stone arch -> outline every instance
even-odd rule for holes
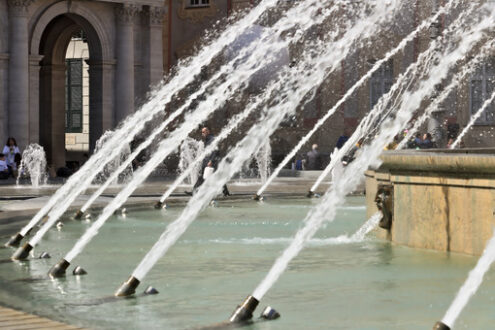
[[[72,36],[77,31],[82,29],[85,33],[88,43],[90,56],[89,61],[90,96],[89,123],[90,146],[94,146],[95,142],[102,134],[104,130],[110,128],[113,108],[108,106],[108,99],[112,97],[114,91],[111,85],[104,83],[109,80],[105,75],[105,63],[111,63],[111,57],[113,45],[102,22],[95,15],[80,4],[69,6],[68,1],[62,1],[47,8],[33,26],[30,45],[30,53],[41,56],[39,80],[39,117],[40,143],[45,147],[49,164],[56,168],[64,166],[66,154],[65,145],[65,54]]]

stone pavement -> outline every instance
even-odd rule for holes
[[[50,329],[64,330],[81,329],[80,328],[54,321],[34,315],[18,311],[8,308],[0,307],[0,329],[9,330],[18,330],[37,329],[35,330]]]

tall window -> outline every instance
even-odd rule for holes
[[[189,6],[187,7],[205,7],[209,6],[209,0],[189,0]]]
[[[82,70],[83,64],[82,59],[66,59],[66,66],[67,70],[66,75],[66,110],[65,125],[67,133],[82,133],[82,129],[83,125],[82,121],[83,103],[83,83]]]
[[[372,109],[378,102],[380,98],[390,90],[392,85],[394,81],[393,68],[393,60],[391,59],[384,63],[372,76],[370,82],[370,108]]]
[[[489,99],[494,91],[495,79],[495,58],[491,58],[491,59],[479,67],[471,79],[470,90],[470,106],[471,114],[475,114],[483,105],[486,100]],[[495,124],[495,107],[492,102],[484,111],[476,122],[475,124],[482,125],[491,124]]]

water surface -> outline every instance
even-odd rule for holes
[[[48,280],[45,276],[50,267],[65,255],[91,223],[67,220],[61,231],[52,228],[34,252],[37,257],[42,251],[50,251],[52,259],[35,259],[25,262],[0,264],[0,303],[83,327],[113,329],[185,329],[215,323],[226,319],[237,305],[254,290],[301,224],[302,219],[317,200],[268,200],[264,202],[223,202],[203,212],[181,239],[157,265],[138,288],[140,293],[150,284],[160,291],[159,295],[120,300],[116,302],[97,304],[98,299],[110,296],[129,275],[168,224],[180,214],[181,207],[174,207],[161,211],[137,211],[111,218],[98,235],[69,268],[82,265],[90,274],[81,277],[69,275],[64,279]],[[344,234],[352,234],[366,221],[364,199],[352,196],[339,211],[335,222],[326,226],[290,266],[288,270],[261,302],[257,315],[266,304],[275,307],[283,316],[277,321],[256,324],[247,328],[258,329],[430,329],[443,315],[477,259],[473,257],[400,247],[372,238],[360,243],[336,245],[325,239]],[[490,328],[495,320],[493,309],[495,289],[490,272],[478,293],[461,316],[457,324],[458,329]],[[9,249],[0,249],[0,259],[7,259],[13,251]],[[36,281],[26,280],[39,277],[44,279]]]

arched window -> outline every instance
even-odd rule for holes
[[[479,66],[471,79],[470,88],[470,107],[471,115],[475,114],[483,105],[486,100],[489,99],[494,91],[495,81],[495,57],[492,57],[486,62]],[[485,109],[475,124],[480,125],[495,124],[495,107],[493,103]]]

